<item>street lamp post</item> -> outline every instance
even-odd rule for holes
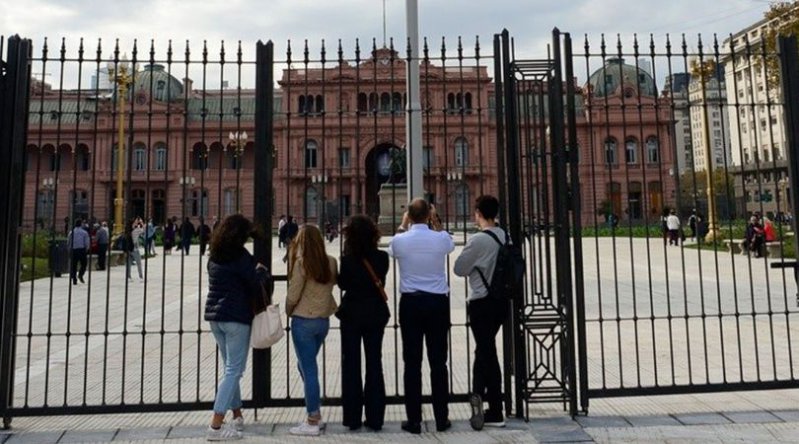
[[[702,111],[703,136],[704,150],[704,161],[706,180],[706,187],[708,206],[708,230],[705,239],[706,242],[710,243],[722,237],[717,225],[716,208],[715,191],[712,184],[713,178],[713,170],[711,142],[708,115],[706,89],[706,80],[711,78],[717,74],[717,68],[714,60],[702,61],[693,60],[691,64],[692,72],[692,76],[696,76],[700,84]]]
[[[186,211],[186,201],[187,197],[186,192],[186,187],[191,188],[195,185],[196,181],[193,176],[185,176],[180,178],[179,183],[183,189],[183,197],[182,201],[184,206],[184,210],[186,213],[190,213],[190,211]]]
[[[236,160],[236,166],[237,174],[241,170],[242,164],[243,151],[247,142],[248,136],[246,131],[241,132],[235,131],[237,132],[229,132],[229,138],[230,142],[234,149],[234,156]],[[241,212],[240,205],[240,193],[238,189],[236,189],[235,197],[236,201],[236,206],[235,210],[237,214]]]
[[[113,234],[118,235],[122,234],[124,230],[123,211],[124,205],[123,182],[123,175],[125,163],[125,158],[124,154],[125,146],[125,98],[127,94],[128,87],[132,81],[132,77],[129,73],[128,63],[123,59],[115,69],[109,69],[109,75],[112,81],[118,85],[117,93],[118,111],[119,120],[118,127],[118,140],[116,169],[116,190],[114,202],[114,221]]]

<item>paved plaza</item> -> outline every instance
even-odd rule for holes
[[[660,240],[591,238],[583,239],[586,300],[589,384],[592,389],[713,382],[792,379],[795,347],[781,338],[797,338],[795,287],[792,275],[768,268],[769,261],[687,248],[664,247]],[[105,272],[92,271],[87,283],[71,287],[66,277],[23,283],[20,289],[14,407],[212,401],[220,367],[215,345],[202,316],[206,283],[205,261],[194,246],[189,257],[161,252],[145,262],[145,281],[126,281],[124,265]],[[322,408],[328,426],[320,442],[580,442],[672,442],[692,439],[697,442],[795,442],[799,431],[799,390],[591,399],[588,416],[572,421],[558,405],[531,405],[529,422],[513,419],[505,430],[475,433],[468,427],[468,408],[464,403],[451,406],[455,429],[445,433],[424,433],[418,438],[401,432],[398,426],[405,414],[400,406],[389,406],[383,433],[348,432],[341,428],[339,407]],[[209,412],[14,418],[12,431],[0,435],[0,442],[200,442]],[[467,393],[473,344],[465,324],[465,280],[452,276],[451,386],[454,393]],[[275,408],[246,413],[249,426],[246,441],[307,442],[286,435],[289,426],[303,418],[302,408]],[[272,349],[272,397],[301,399],[302,389],[292,348],[286,339]],[[320,359],[324,396],[340,396],[339,335],[335,318]],[[384,340],[384,367],[388,396],[401,394],[401,361],[396,352],[401,346],[396,316],[392,316]],[[253,373],[248,369],[242,382],[243,398],[250,398]],[[273,266],[275,275],[286,274],[275,242]],[[539,274],[532,285],[546,295],[546,280]],[[283,303],[286,283],[277,283],[276,302]],[[389,270],[388,288],[395,289],[396,268]],[[429,409],[425,411],[427,430],[434,430]],[[330,253],[337,257],[340,245],[328,244]],[[389,291],[393,315],[397,302]],[[461,246],[465,235],[455,235]]]

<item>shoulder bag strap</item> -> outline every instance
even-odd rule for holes
[[[364,265],[371,277],[375,285],[379,291],[385,303],[388,301],[387,295],[384,289],[383,284],[374,271],[370,263],[363,257],[362,261]]]

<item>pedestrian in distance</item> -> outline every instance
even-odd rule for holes
[[[680,219],[676,214],[676,210],[672,209],[669,214],[666,218],[666,226],[668,231],[669,245],[679,246]]]
[[[106,221],[102,221],[100,228],[96,231],[97,249],[97,270],[105,270],[106,266],[106,258],[109,245],[110,238],[108,226]]]
[[[401,226],[404,231],[393,238],[388,247],[389,255],[398,260],[399,268],[401,297],[399,307],[399,319],[401,332],[404,369],[405,406],[407,419],[400,427],[411,434],[421,434],[422,410],[422,383],[421,376],[423,344],[426,344],[430,375],[436,431],[444,431],[452,427],[448,415],[448,399],[447,338],[450,327],[449,290],[447,282],[446,259],[455,247],[452,237],[443,231],[434,207],[422,198],[416,198],[409,204]]]
[[[467,277],[471,290],[467,302],[467,309],[471,329],[475,339],[475,357],[473,367],[473,393],[470,397],[472,412],[470,423],[473,429],[480,430],[484,427],[505,427],[502,403],[502,374],[497,354],[496,337],[508,314],[508,302],[510,298],[488,294],[500,249],[500,243],[509,240],[507,233],[495,223],[499,208],[499,202],[495,197],[486,195],[476,199],[474,216],[480,232],[469,238],[460,256],[456,259],[453,270],[456,275]],[[485,401],[488,402],[489,410],[483,410]]]
[[[186,217],[180,228],[181,244],[181,248],[185,255],[189,255],[190,249],[193,239],[196,235],[196,231],[194,226],[190,221],[189,217]]]
[[[387,253],[378,249],[380,234],[372,219],[364,215],[356,215],[351,217],[343,230],[344,242],[338,284],[343,292],[341,303],[336,314],[340,321],[342,356],[341,361],[342,373],[343,425],[351,430],[358,430],[363,424],[363,414],[365,409],[365,425],[372,430],[381,430],[384,422],[386,400],[382,361],[382,343],[385,329],[390,317],[386,294],[383,288],[389,267],[389,258]],[[365,385],[361,373],[361,344],[363,344],[365,367]]]
[[[71,254],[70,273],[71,283],[76,286],[79,281],[84,284],[84,276],[86,272],[88,253],[91,246],[91,241],[89,233],[83,227],[82,219],[76,219],[73,228],[68,235],[68,248]],[[78,270],[78,264],[80,267]]]
[[[200,256],[204,256],[206,252],[207,245],[210,240],[212,232],[210,227],[205,223],[204,218],[201,217],[197,232],[198,232],[199,243],[200,245]]]
[[[320,230],[316,226],[304,225],[289,246],[288,274],[289,279],[286,303],[286,313],[290,318],[292,338],[303,383],[307,416],[301,423],[289,430],[292,435],[319,436],[322,424],[320,388],[317,361],[317,355],[329,331],[329,317],[335,313],[337,306],[332,291],[336,283],[337,262],[335,258],[326,254],[324,241]]]
[[[176,232],[175,218],[171,218],[173,219],[168,219],[164,231],[163,246],[165,255],[171,255],[173,247],[175,246]]]
[[[256,234],[252,223],[242,215],[235,214],[224,219],[210,239],[210,257],[207,265],[208,277],[208,291],[203,318],[208,321],[224,366],[224,374],[217,388],[211,421],[206,432],[206,440],[217,441],[239,439],[244,428],[244,419],[241,410],[242,406],[240,380],[245,370],[250,346],[250,337],[253,314],[253,298],[260,295],[261,287],[269,277],[267,267],[257,262],[245,247],[245,243]],[[224,420],[228,411],[232,411],[232,424],[225,427]]]

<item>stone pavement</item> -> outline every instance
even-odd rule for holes
[[[793,277],[767,268],[765,262],[695,250],[662,247],[657,240],[585,239],[583,244],[587,302],[589,383],[592,388],[678,383],[684,383],[691,374],[694,382],[761,378],[793,379],[792,344],[779,341],[782,334],[799,337]],[[146,262],[146,282],[124,280],[124,266],[91,274],[86,285],[70,286],[66,277],[39,280],[21,285],[15,379],[14,406],[28,406],[205,401],[212,401],[220,363],[202,314],[205,284],[205,261],[194,248],[190,256],[160,254]],[[480,433],[469,430],[467,405],[453,405],[454,431],[416,437],[400,432],[401,407],[389,406],[383,434],[349,433],[338,426],[340,411],[336,407],[323,411],[331,425],[319,442],[576,442],[669,442],[694,441],[799,442],[799,390],[776,391],[602,399],[591,399],[589,417],[578,417],[576,422],[565,416],[558,405],[531,408],[531,422],[512,421],[507,429]],[[22,442],[201,442],[207,412],[15,418],[11,432],[0,435],[0,444]],[[465,393],[469,386],[472,346],[465,322],[465,280],[452,277],[451,387],[455,393]],[[262,409],[246,440],[300,442],[309,441],[286,436],[288,427],[302,418],[302,409]],[[284,339],[272,352],[272,394],[282,398],[302,398],[292,347]],[[324,395],[340,396],[340,384],[337,322],[335,318],[321,358]],[[384,341],[385,376],[389,395],[401,394],[401,360],[396,352],[401,345],[396,320],[393,316]],[[739,323],[740,333],[733,335],[729,321],[738,317],[730,308],[758,314],[757,322]],[[688,339],[696,346],[689,355],[669,356],[668,349],[681,350]],[[249,398],[253,373],[248,369],[242,382],[243,397]],[[675,321],[653,323],[648,319],[670,311]],[[286,273],[275,244],[274,273]],[[393,268],[386,282],[392,289],[397,278]],[[691,324],[682,322],[682,314],[697,316]],[[338,255],[338,243],[328,246],[330,254]],[[279,285],[276,298],[280,302],[286,286]],[[628,319],[624,324],[615,324],[615,316]]]
[[[259,419],[248,425],[243,442],[299,443],[304,442],[338,443],[403,442],[436,443],[557,443],[580,442],[615,443],[620,442],[665,443],[687,442],[706,443],[747,442],[759,443],[782,442],[799,442],[799,410],[764,410],[749,411],[687,412],[698,405],[693,396],[675,396],[666,403],[684,401],[685,413],[625,416],[619,415],[601,415],[579,416],[574,420],[551,409],[537,411],[529,422],[512,418],[505,429],[487,429],[481,432],[472,431],[464,417],[468,414],[464,405],[453,405],[454,427],[443,433],[434,432],[434,422],[426,421],[422,435],[410,435],[400,430],[399,421],[389,421],[382,432],[376,433],[363,430],[351,432],[332,420],[319,438],[290,436],[288,430],[292,423],[274,422],[274,410],[259,411]],[[95,443],[204,443],[204,428],[209,415],[205,412],[184,412],[180,413],[165,413],[33,418],[16,418],[12,430],[0,432],[0,444]],[[797,390],[770,392],[778,396],[798,397]],[[401,407],[390,406],[388,417],[401,416]],[[707,402],[721,401],[722,395],[700,395]],[[621,406],[631,402],[615,400]],[[755,392],[755,398],[767,394]],[[245,412],[249,421],[253,412]]]

